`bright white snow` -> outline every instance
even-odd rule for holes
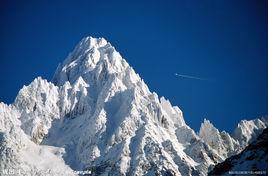
[[[59,65],[51,83],[39,77],[28,86],[24,86],[20,91],[14,103],[8,106],[2,103],[0,105],[0,135],[1,158],[0,167],[1,171],[9,169],[19,169],[26,172],[34,171],[36,175],[42,175],[43,170],[50,170],[52,175],[60,175],[73,174],[71,170],[88,170],[97,175],[153,175],[157,174],[188,175],[206,175],[208,168],[236,152],[237,145],[242,141],[248,142],[255,134],[256,129],[263,129],[266,125],[263,121],[248,125],[246,121],[241,123],[237,130],[235,140],[227,132],[219,132],[210,122],[205,120],[198,135],[185,123],[182,112],[178,107],[172,106],[170,102],[163,97],[159,98],[157,94],[150,91],[144,82],[120,55],[111,44],[102,38],[85,37],[74,49],[63,63]]]

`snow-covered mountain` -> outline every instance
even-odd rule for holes
[[[71,171],[86,170],[95,175],[206,175],[209,167],[240,151],[267,126],[267,119],[251,121],[242,121],[236,130],[234,137],[225,132],[219,132],[207,119],[202,125],[198,135],[185,123],[182,112],[177,106],[172,106],[170,102],[163,97],[159,97],[156,93],[150,91],[144,82],[112,46],[103,38],[85,37],[58,67],[51,83],[39,77],[29,85],[22,87],[12,105],[0,104],[0,154],[1,158],[0,171],[13,171],[32,172],[36,175],[41,175],[49,169],[50,175],[76,175]]]
[[[208,120],[204,119],[204,121],[201,125],[201,127],[199,133],[200,138],[205,142],[221,156],[223,160],[233,154],[237,153],[240,148],[239,142],[230,136],[230,134],[224,131],[223,132],[219,132],[219,130],[213,126],[213,124]]]
[[[268,128],[265,128],[262,133],[245,148],[242,152],[227,159],[223,162],[215,166],[215,168],[208,174],[211,175],[225,175],[236,174],[241,175],[239,174],[250,175],[267,175],[268,170]]]
[[[208,120],[204,119],[204,121],[201,125],[201,127],[199,133],[200,138],[219,154],[222,158],[223,159],[227,158],[242,151],[249,143],[257,138],[257,137],[268,125],[267,117],[262,117],[262,118],[246,121],[248,120],[242,120],[237,126],[237,127],[231,135],[225,131],[219,132],[219,130],[213,126],[213,124]]]

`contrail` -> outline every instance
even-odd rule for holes
[[[207,81],[208,79],[198,77],[187,75],[186,75],[175,73],[175,76],[182,77],[183,78],[194,79],[198,80]]]

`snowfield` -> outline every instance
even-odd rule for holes
[[[144,82],[121,56],[109,42],[102,38],[85,37],[81,41],[63,62],[59,65],[51,82],[38,77],[29,85],[22,88],[19,92],[13,104],[9,105],[0,103],[0,175],[23,173],[27,175],[76,175],[78,170],[98,175],[206,175],[211,167],[231,156],[239,153],[267,127],[268,121],[266,117],[249,121],[241,121],[232,136],[225,131],[221,132],[205,119],[198,134],[185,123],[182,111],[176,106],[172,106],[168,100],[150,91]]]

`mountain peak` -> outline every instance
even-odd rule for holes
[[[22,88],[13,104],[9,106],[0,103],[0,147],[8,148],[1,140],[2,136],[9,133],[12,139],[6,138],[7,143],[24,153],[23,157],[18,153],[12,153],[15,157],[10,157],[9,153],[0,153],[0,168],[12,168],[16,167],[24,169],[25,163],[29,165],[29,169],[36,168],[41,171],[43,167],[51,168],[55,165],[41,154],[49,153],[52,160],[63,165],[60,170],[66,170],[65,166],[70,170],[89,170],[95,175],[204,175],[210,166],[226,158],[237,147],[236,142],[225,132],[219,132],[208,120],[204,120],[198,137],[192,129],[185,123],[182,111],[176,106],[172,106],[168,100],[150,91],[148,87],[108,41],[102,38],[85,37],[81,40],[75,48],[57,69],[52,83],[40,78],[35,79],[31,84]],[[25,150],[16,144],[17,139],[22,139]],[[34,153],[33,161],[28,164],[29,153]],[[42,164],[38,167],[39,160],[49,164]],[[256,127],[261,126],[261,122],[256,121]],[[17,162],[16,158],[22,157],[22,162]],[[10,132],[13,128],[18,132],[14,134]],[[2,162],[2,158],[8,159]]]
[[[214,127],[214,126],[210,121],[205,118],[204,117],[204,122],[202,123],[200,128],[199,135],[202,135],[203,133],[219,133],[218,129]],[[205,134],[203,135],[207,136]]]
[[[127,72],[130,66],[128,64],[115,49],[112,45],[103,38],[85,37],[78,43],[74,49],[68,56],[63,63],[59,65],[54,76],[52,80],[56,85],[63,85],[68,80],[71,84],[75,82],[80,76],[84,78],[86,82],[93,76],[97,77],[102,73],[104,75],[119,74],[123,72]]]

